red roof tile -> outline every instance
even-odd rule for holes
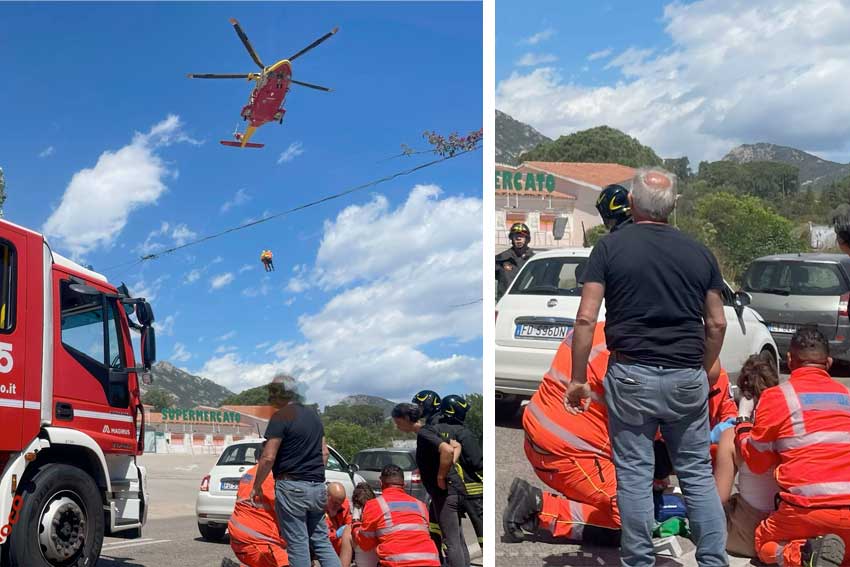
[[[610,184],[628,181],[634,176],[636,169],[618,164],[604,163],[549,162],[530,161],[521,164],[562,177],[568,178],[602,187]]]

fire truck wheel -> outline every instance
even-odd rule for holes
[[[223,540],[226,532],[226,526],[220,526],[198,523],[198,529],[203,539],[210,541],[219,541]]]
[[[96,564],[100,553],[104,535],[104,523],[103,504],[98,488],[92,478],[79,468],[57,463],[51,463],[43,466],[22,488],[23,503],[20,512],[20,521],[13,527],[9,540],[9,555],[11,565],[17,567],[79,567]]]

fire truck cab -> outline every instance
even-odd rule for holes
[[[95,565],[105,535],[140,537],[149,502],[144,468],[135,461],[143,451],[144,413],[140,397],[139,380],[149,383],[149,371],[156,357],[152,307],[143,299],[132,299],[125,285],[115,288],[106,278],[53,252],[42,235],[0,219],[0,472],[0,566],[47,567]],[[134,356],[131,329],[140,332],[141,365]]]

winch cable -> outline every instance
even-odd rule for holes
[[[244,229],[331,201],[398,178],[450,160],[479,149],[480,145],[470,149],[461,150],[455,153],[392,174],[322,198],[272,215],[193,240],[158,252],[145,255],[138,259],[109,267],[106,271],[138,265],[195,245]]]

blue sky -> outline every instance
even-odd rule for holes
[[[238,391],[264,382],[279,371],[301,377],[310,398],[323,404],[357,392],[403,400],[425,385],[446,393],[481,391],[481,305],[450,307],[481,298],[481,154],[480,150],[395,181],[131,268],[112,268],[136,257],[334,193],[431,159],[427,155],[386,160],[404,144],[424,150],[423,130],[468,132],[482,127],[481,3],[103,4],[0,5],[0,67],[6,80],[0,94],[0,164],[7,177],[6,219],[47,232],[54,248],[153,298],[159,326],[158,356]],[[217,143],[230,138],[251,88],[247,81],[189,81],[185,73],[242,73],[257,70],[227,20],[236,16],[265,65],[289,56],[338,24],[340,33],[293,63],[293,78],[334,88],[327,94],[294,86],[287,97],[284,123],[260,127],[252,141],[266,143],[262,150],[236,150]],[[264,275],[258,258],[263,247],[274,250],[276,273]]]
[[[716,160],[741,143],[769,142],[798,148],[841,163],[850,162],[850,109],[845,94],[850,86],[850,6],[839,0],[709,0],[674,2],[613,0],[594,2],[499,0],[496,15],[496,107],[553,138],[605,124],[624,131],[654,148],[663,157],[688,156],[694,168],[701,159]]]

